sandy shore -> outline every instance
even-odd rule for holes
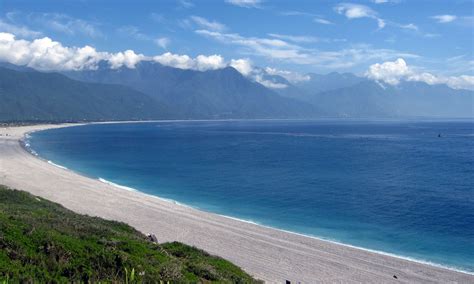
[[[269,283],[283,283],[287,279],[295,283],[387,283],[391,282],[420,283],[474,283],[473,275],[380,254],[256,225],[197,210],[170,202],[138,192],[128,191],[75,173],[55,166],[28,153],[21,146],[19,142],[26,132],[64,126],[41,125],[24,127],[0,128],[0,183],[16,189],[21,189],[59,203],[76,212],[125,222],[145,233],[154,233],[160,242],[178,241],[195,246],[234,262],[252,275]]]

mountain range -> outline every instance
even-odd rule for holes
[[[148,61],[142,61],[133,68],[122,67],[112,70],[106,62],[101,62],[96,70],[66,71],[59,73],[48,73],[36,71],[31,68],[4,63],[0,64],[0,121],[82,121],[115,120],[176,119],[300,118],[337,117],[376,118],[399,117],[474,117],[474,92],[469,90],[456,90],[444,85],[431,85],[421,82],[402,81],[397,85],[390,85],[360,77],[350,73],[306,74],[306,79],[293,84],[283,77],[266,73],[260,68],[260,78],[280,87],[273,89],[266,87],[250,76],[245,77],[232,67],[205,71],[185,70],[171,67]]]

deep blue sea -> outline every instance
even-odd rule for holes
[[[278,228],[365,248],[453,267],[474,272],[474,121],[364,121],[324,120],[319,121],[202,121],[91,125],[44,131],[32,134],[29,142],[33,150],[46,159],[88,176],[105,180],[205,210]]]

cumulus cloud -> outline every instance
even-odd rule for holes
[[[399,83],[401,79],[411,74],[412,71],[409,69],[405,61],[401,57],[395,61],[391,62],[377,63],[370,66],[368,72],[367,70],[366,76],[371,79],[379,81],[383,81],[389,84],[395,85]]]
[[[247,8],[259,8],[261,3],[262,3],[262,0],[226,0],[227,3],[237,6]]]
[[[371,18],[376,20],[379,28],[380,29],[384,28],[386,24],[384,20],[378,17],[377,13],[369,7],[364,5],[348,3],[342,3],[335,6],[334,9],[337,13],[343,15],[349,19],[367,18]]]
[[[219,55],[213,55],[207,56],[203,55],[199,55],[195,58],[191,58],[190,56],[186,55],[173,54],[173,53],[168,52],[161,55],[155,56],[153,58],[154,61],[166,66],[183,69],[190,69],[202,71],[209,70],[214,70],[224,68],[226,64],[223,57]]]
[[[145,56],[141,54],[137,54],[132,50],[127,50],[124,52],[120,52],[113,54],[108,55],[107,61],[108,60],[110,64],[112,69],[116,69],[125,66],[128,68],[135,68],[135,65],[141,61],[145,59]]]
[[[207,70],[212,70],[224,68],[226,64],[223,57],[219,55],[212,55],[208,56],[202,55],[198,55],[195,60],[195,69],[198,70],[202,71]]]
[[[439,23],[447,23],[455,21],[457,18],[458,17],[454,15],[450,15],[447,14],[443,15],[437,15],[430,18],[436,19],[435,20]]]
[[[226,28],[227,27],[223,24],[216,21],[212,21],[198,16],[190,16],[191,20],[193,21],[201,27],[207,29],[215,31],[224,31]]]
[[[7,62],[17,65],[27,66],[42,71],[84,70],[96,69],[100,61],[106,61],[113,70],[121,67],[134,68],[139,62],[152,60],[168,66],[184,69],[190,69],[203,71],[224,68],[227,64],[222,56],[218,55],[212,55],[208,56],[202,55],[192,58],[187,55],[179,55],[168,52],[154,57],[148,57],[142,54],[137,54],[133,49],[115,53],[101,52],[90,46],[78,47],[67,47],[58,42],[46,37],[41,38],[30,41],[21,39],[16,39],[14,35],[9,33],[0,33],[0,61]]]
[[[164,54],[156,56],[153,57],[153,60],[163,65],[182,69],[191,69],[194,65],[193,59],[187,55],[183,55],[173,54],[169,52],[164,53]]]
[[[232,59],[229,65],[230,66],[234,68],[238,71],[243,75],[246,76],[250,75],[253,70],[252,62],[248,59],[238,59],[236,60]]]
[[[426,72],[417,72],[416,69],[407,65],[404,59],[400,58],[399,59],[382,63],[378,63],[371,65],[366,73],[367,78],[393,85],[397,85],[403,80],[424,82],[431,85],[438,84],[446,84],[450,87],[456,89],[474,89],[474,76],[465,75],[457,76],[439,76]]]
[[[22,40],[17,40],[13,34],[7,33],[0,33],[0,61],[5,61],[14,64],[28,66],[40,70],[74,70],[91,69],[95,67],[100,60],[105,59],[110,55],[104,53],[98,52],[92,47],[88,46],[80,47],[64,47],[61,43],[54,41],[47,37],[36,39],[32,41]]]

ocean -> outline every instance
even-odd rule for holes
[[[102,181],[117,184],[128,190],[138,190],[200,209],[280,229],[408,258],[474,272],[474,122],[458,120],[443,121],[387,120],[383,121],[335,120],[295,121],[287,120],[259,120],[255,121],[179,121],[119,124],[97,124],[36,132],[28,138],[31,149],[50,162]]]

